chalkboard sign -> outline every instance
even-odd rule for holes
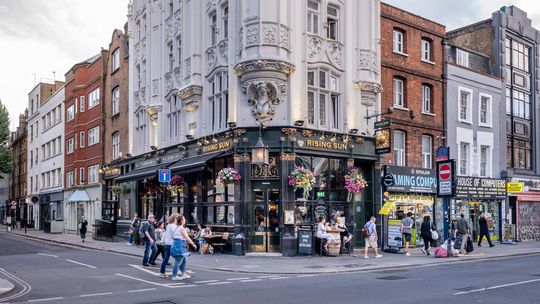
[[[298,233],[298,254],[302,254],[311,255],[313,254],[313,235],[312,231],[308,230],[299,230]]]

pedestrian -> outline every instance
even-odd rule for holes
[[[427,256],[431,255],[429,250],[430,244],[434,245],[433,244],[435,240],[433,240],[431,231],[436,229],[434,224],[431,220],[430,215],[425,215],[427,216],[424,216],[420,231],[421,232],[421,236],[424,242],[424,248],[421,248],[422,253],[426,254]]]
[[[187,241],[195,250],[198,247],[192,241],[184,227],[185,223],[185,219],[183,215],[176,215],[176,226],[173,233],[173,244],[171,248],[171,255],[175,260],[172,272],[172,280],[181,280],[186,279],[191,277],[187,272],[186,245]],[[178,271],[180,269],[181,274],[182,275],[178,276]]]
[[[155,231],[156,239],[155,238],[157,251],[153,259],[154,260],[151,260],[149,264],[156,264],[155,261],[160,254],[161,254],[162,260],[163,260],[165,256],[164,249],[164,230],[165,232],[164,226],[164,222],[160,220],[157,225],[157,227]]]
[[[166,278],[166,267],[169,263],[169,260],[171,251],[171,247],[173,244],[173,235],[174,231],[177,227],[176,222],[177,213],[173,213],[168,219],[168,223],[165,229],[164,236],[164,256],[161,264],[160,273],[160,277]]]
[[[492,244],[490,237],[489,229],[488,224],[485,213],[481,213],[479,220],[480,236],[479,235],[478,246],[480,247],[484,236],[486,236],[490,248],[496,246]]]
[[[459,235],[461,235],[461,239],[460,254],[463,254],[464,252],[465,247],[470,234],[470,226],[467,220],[465,217],[464,213],[461,213],[457,225]]]
[[[140,226],[140,220],[136,211],[133,218],[130,223],[129,234],[127,245],[129,246],[133,246],[133,243],[136,238],[136,244],[140,243],[138,241],[139,237],[138,237]]]
[[[154,215],[150,214],[147,220],[141,228],[141,231],[145,245],[145,248],[143,260],[143,266],[156,265],[153,261],[157,253],[157,248],[156,243],[154,222],[155,218]],[[153,263],[149,263],[150,260]]]
[[[87,231],[87,227],[88,223],[84,216],[82,216],[81,219],[81,221],[79,225],[79,230],[82,241],[83,242],[85,242],[86,235]]]
[[[405,240],[405,249],[404,251],[406,256],[410,256],[409,249],[412,233],[413,221],[411,218],[413,214],[409,211],[406,215],[406,217],[402,219],[401,223],[400,230]]]
[[[368,252],[368,248],[372,247],[375,253],[375,258],[380,258],[383,256],[379,254],[378,253],[378,244],[377,246],[378,240],[376,226],[376,217],[372,216],[368,222],[364,225],[365,248],[365,253],[364,257],[365,259],[369,259]]]
[[[326,220],[324,217],[319,217],[319,223],[317,227],[316,237],[320,239],[321,243],[322,242],[324,238],[326,240],[326,244],[324,246],[324,251],[328,253],[330,242],[333,244],[337,244],[338,242],[334,239],[333,235],[327,232],[327,230],[329,230]]]

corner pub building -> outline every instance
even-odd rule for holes
[[[285,245],[283,238],[288,234],[295,235],[299,229],[315,229],[319,216],[334,222],[340,215],[354,233],[356,245],[360,245],[362,225],[375,213],[375,163],[378,159],[373,136],[373,119],[365,118],[380,110],[379,19],[380,1],[212,1],[205,4],[201,1],[172,1],[170,7],[134,0],[129,11],[129,26],[136,33],[130,46],[130,144],[125,159],[109,165],[104,174],[114,174],[114,185],[108,187],[107,199],[113,202],[117,220],[116,235],[125,236],[134,211],[143,218],[155,213],[159,219],[176,211],[185,215],[189,225],[210,225],[218,233],[229,233],[229,238],[244,237],[246,251],[276,252],[296,250],[296,244]],[[311,170],[317,176],[309,195],[289,185],[289,176],[296,166]],[[352,168],[358,168],[369,185],[358,195],[348,196],[344,177]],[[158,169],[170,169],[173,179],[186,181],[179,187],[168,187],[157,182]],[[218,174],[223,168],[235,168],[241,180],[225,184],[219,183]],[[163,66],[161,57],[169,55],[144,46],[153,44],[170,46],[170,65]],[[323,30],[321,19],[336,23],[331,29]],[[163,28],[162,33],[155,35],[147,29]],[[255,160],[266,152],[266,164]],[[263,154],[252,153],[255,148],[263,149]],[[179,23],[191,31],[182,31]],[[269,35],[268,31],[277,31],[277,35]],[[188,14],[203,18],[187,18]]]

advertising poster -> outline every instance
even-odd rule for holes
[[[396,247],[401,248],[402,246],[402,236],[400,231],[401,221],[402,220],[388,220],[388,234],[387,232],[388,238],[387,243],[389,247]]]

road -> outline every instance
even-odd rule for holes
[[[174,303],[178,304],[271,303],[427,303],[537,303],[540,296],[540,255],[535,255],[455,264],[380,271],[316,275],[267,275],[194,270],[193,278],[177,282],[160,278],[158,268],[142,268],[140,259],[132,256],[78,248],[63,247],[2,232],[0,236],[0,278],[8,279],[16,285],[16,289],[0,296],[0,302],[19,303]]]

